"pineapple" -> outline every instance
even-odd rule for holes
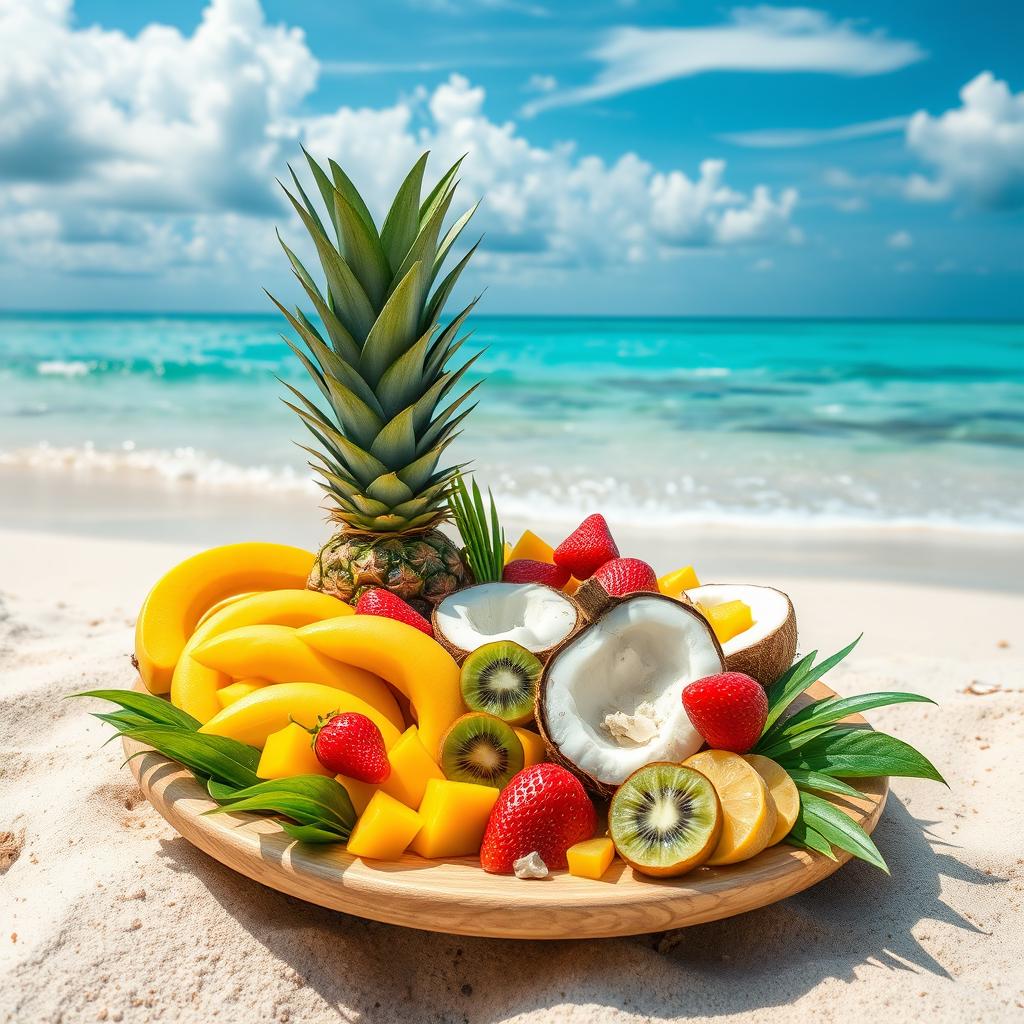
[[[422,155],[403,182],[379,231],[350,179],[334,161],[329,162],[330,176],[304,151],[337,241],[336,245],[293,170],[294,193],[284,189],[314,243],[328,285],[323,293],[291,249],[280,240],[293,270],[323,324],[324,333],[298,308],[293,313],[271,296],[307,349],[285,337],[324,399],[320,404],[286,383],[296,402],[287,401],[315,438],[317,447],[303,446],[331,504],[330,517],[342,528],[320,551],[307,585],[352,603],[369,587],[383,587],[424,612],[472,579],[462,552],[438,528],[448,517],[448,497],[461,466],[438,468],[442,456],[471,407],[463,405],[478,385],[455,392],[475,356],[450,370],[447,365],[469,336],[458,334],[476,299],[441,329],[441,310],[478,243],[434,286],[447,256],[476,209],[476,203],[441,234],[453,198],[460,161],[451,167],[421,203],[421,190],[427,154]]]

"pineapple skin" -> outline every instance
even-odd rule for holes
[[[429,617],[430,610],[447,596],[472,582],[472,575],[459,548],[441,531],[434,529],[422,533],[402,535],[364,535],[342,531],[334,535],[320,550],[308,580],[307,589],[320,591],[354,605],[365,590],[378,587],[390,591]]]

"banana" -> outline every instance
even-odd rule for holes
[[[219,601],[206,610],[196,623],[196,630],[199,630],[211,617],[230,605],[236,602],[263,592],[261,591],[252,591],[231,595]]]
[[[208,721],[198,730],[203,734],[227,737],[262,748],[270,734],[282,730],[293,720],[306,727],[314,726],[318,716],[339,712],[356,712],[364,715],[376,724],[381,731],[386,747],[393,745],[401,734],[390,720],[371,705],[346,691],[316,683],[292,682],[267,686],[231,704]]]
[[[408,698],[417,718],[419,735],[433,758],[438,758],[442,736],[451,724],[467,710],[462,700],[458,666],[445,649],[434,640],[414,627],[381,616],[355,615],[350,617],[325,620],[299,629],[296,634],[313,649],[336,660],[375,673]]]
[[[301,640],[294,628],[278,625],[253,625],[232,630],[211,638],[191,650],[191,657],[202,665],[235,678],[259,676],[273,683],[307,682],[324,685],[345,691],[372,706],[398,729],[405,729],[404,720],[394,696],[382,680],[372,672],[348,663],[342,663],[317,652]]]
[[[186,711],[201,722],[207,721],[222,709],[216,692],[232,680],[229,675],[206,667],[192,657],[191,652],[206,641],[225,632],[245,626],[264,624],[298,627],[320,620],[354,613],[350,606],[331,596],[319,592],[302,589],[283,589],[250,595],[227,603],[201,623],[186,644],[175,668],[171,688],[171,700],[174,705]]]
[[[294,547],[269,543],[249,542],[212,548],[183,561],[160,579],[145,599],[136,624],[136,658],[140,674],[149,692],[160,694],[169,692],[175,666],[188,639],[200,618],[212,605],[233,594],[248,591],[304,587],[314,560],[313,553]]]

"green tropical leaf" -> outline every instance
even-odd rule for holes
[[[297,825],[284,821],[280,823],[283,830],[296,841],[311,844],[329,844],[344,843],[349,835],[324,829],[315,825]]]
[[[833,697],[822,699],[802,709],[783,722],[779,735],[784,736],[792,736],[823,725],[838,722],[849,716],[876,708],[902,703],[923,702],[935,704],[931,698],[917,694],[893,691],[870,693],[848,697]]]
[[[260,751],[256,748],[228,738],[184,730],[180,726],[154,725],[126,730],[123,735],[156,750],[193,771],[229,785],[250,786],[260,781],[255,773],[260,757]]]
[[[467,561],[478,583],[501,581],[503,575],[505,536],[500,524],[492,493],[488,491],[489,512],[485,509],[483,497],[474,478],[471,493],[461,474],[454,478],[449,497],[449,506],[466,548]]]
[[[823,836],[807,823],[805,817],[801,814],[794,823],[793,827],[783,841],[788,844],[806,849],[810,851],[819,853],[834,861],[836,858],[830,843]]]
[[[377,231],[373,218],[360,194],[345,172],[334,160],[330,159],[328,163],[335,187],[346,199],[364,221],[368,229],[376,235]]]
[[[462,154],[439,180],[421,205],[419,213],[419,224],[423,224],[430,218],[449,190],[462,163],[465,158],[466,154]]]
[[[155,724],[172,725],[191,731],[197,730],[201,723],[192,716],[178,708],[162,697],[133,690],[107,689],[100,689],[69,695],[73,697],[89,697],[108,701]]]
[[[831,725],[825,725],[793,736],[783,735],[768,743],[760,740],[752,752],[776,760],[797,750],[816,739],[835,731],[838,727]]]
[[[795,768],[787,768],[787,772],[799,789],[830,793],[856,799],[863,799],[864,794],[840,779],[811,770]]]
[[[375,230],[371,231],[359,214],[339,191],[333,190],[334,219],[338,229],[342,253],[358,279],[371,303],[377,308],[384,298],[391,280],[390,268],[380,241]]]
[[[477,201],[455,221],[441,242],[437,250],[432,269],[431,280],[434,280],[441,269],[452,247],[479,207],[481,202]]]
[[[447,275],[435,291],[428,304],[423,319],[423,324],[432,323],[439,318],[447,301],[451,294],[462,272],[471,259],[480,244],[480,240],[478,240]]]
[[[343,839],[347,837],[356,820],[355,812],[347,791],[335,779],[316,775],[307,775],[259,782],[233,794],[226,805],[204,812],[209,815],[246,811],[283,814],[300,825],[312,826],[335,833]]]
[[[778,758],[779,763],[788,770],[794,768],[814,771],[841,778],[892,776],[925,778],[944,783],[943,777],[926,757],[904,741],[870,729],[854,727],[843,730],[833,726],[831,731],[815,738],[800,748]]]
[[[801,790],[801,816],[805,824],[816,831],[831,844],[889,873],[886,863],[869,835],[844,812],[824,799]]]

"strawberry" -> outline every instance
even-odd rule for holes
[[[578,580],[586,580],[604,563],[619,556],[619,550],[611,535],[605,518],[599,514],[594,514],[587,517],[555,550],[553,556],[555,564],[568,570]]]
[[[391,770],[382,734],[378,726],[366,716],[355,712],[345,712],[320,717],[312,732],[314,753],[321,765],[336,774],[341,774],[366,783],[377,784],[387,780]]]
[[[506,564],[502,578],[504,582],[517,583],[539,583],[560,589],[570,580],[570,572],[566,568],[548,563],[527,559],[517,559]]]
[[[594,572],[592,579],[600,584],[610,596],[620,596],[643,591],[659,592],[656,573],[648,563],[636,558],[615,558],[605,563]]]
[[[685,687],[681,695],[684,708],[691,722],[710,747],[742,754],[747,752],[755,745],[763,730],[768,712],[767,696],[762,686],[748,675],[738,672],[725,672],[696,680]]]
[[[356,613],[361,614],[376,615],[397,620],[420,630],[429,636],[434,637],[433,629],[430,622],[403,600],[390,592],[381,588],[370,588],[361,595],[356,605]]]
[[[489,873],[512,874],[516,860],[536,851],[549,868],[565,868],[567,864],[566,852],[569,847],[592,836],[596,826],[595,810],[580,781],[563,767],[550,763],[541,763],[518,772],[500,794],[488,821],[480,852],[481,867]]]

